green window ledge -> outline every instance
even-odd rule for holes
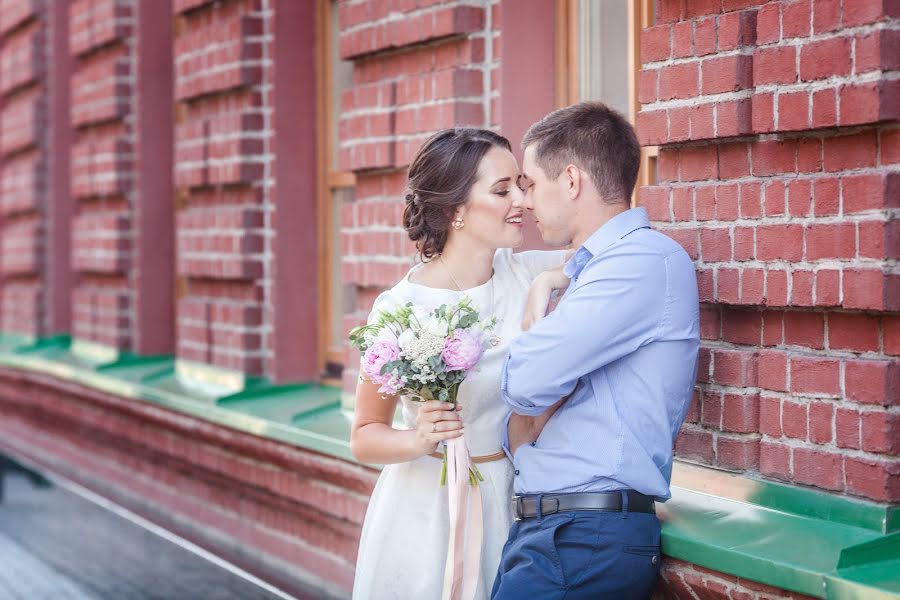
[[[839,600],[900,598],[900,508],[816,491],[811,489],[763,481],[676,461],[672,482],[673,499],[659,507],[663,526],[663,550],[666,555],[731,575],[812,596]],[[341,407],[341,390],[316,384],[274,385],[263,379],[175,360],[172,356],[137,357],[62,336],[32,340],[0,335],[0,366],[43,373],[141,401],[149,402],[235,429],[355,462],[349,450],[350,412]]]

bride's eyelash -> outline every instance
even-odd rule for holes
[[[499,196],[503,197],[507,196],[509,192],[508,190],[501,190],[501,191],[494,192]]]

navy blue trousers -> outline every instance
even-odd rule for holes
[[[491,596],[493,600],[549,599],[612,599],[621,600],[649,598],[655,587],[661,562],[660,545],[660,525],[656,515],[644,513],[571,511],[517,521],[513,524],[508,541],[503,549],[499,568]]]

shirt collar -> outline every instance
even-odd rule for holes
[[[647,210],[641,206],[622,212],[611,219],[593,233],[578,249],[575,254],[567,263],[564,268],[565,274],[571,279],[576,278],[590,259],[618,240],[638,229],[650,227]]]

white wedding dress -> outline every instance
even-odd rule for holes
[[[448,511],[447,488],[439,485],[441,460],[425,456],[410,462],[388,465],[382,471],[370,500],[361,537],[353,593],[355,600],[440,600],[448,542]],[[514,254],[508,249],[499,249],[494,258],[494,275],[486,284],[461,292],[427,287],[409,282],[409,275],[376,299],[372,314],[407,302],[430,307],[457,301],[463,293],[468,295],[478,308],[482,318],[496,316],[499,322],[494,332],[501,338],[498,345],[487,350],[477,368],[461,385],[458,396],[468,450],[472,456],[489,455],[501,449],[501,431],[509,410],[502,400],[499,392],[502,367],[510,341],[522,332],[520,327],[529,288],[534,277],[543,271],[563,264],[564,251],[531,251]],[[510,509],[513,469],[506,458],[476,465],[485,479],[478,487],[483,499],[484,531],[477,599],[488,599],[512,520]],[[414,429],[418,403],[402,397],[402,427]]]

